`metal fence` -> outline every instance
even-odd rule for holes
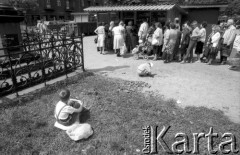
[[[16,93],[18,97],[18,91],[31,87],[35,85],[43,83],[46,85],[46,82],[50,80],[64,75],[68,78],[68,74],[74,71],[80,67],[84,70],[83,42],[82,36],[75,36],[67,37],[64,35],[60,35],[60,38],[52,34],[45,34],[45,37],[35,34],[30,35],[28,34],[23,34],[23,41],[21,45],[2,48],[1,47],[0,51],[3,55],[0,55],[0,97],[13,93]]]

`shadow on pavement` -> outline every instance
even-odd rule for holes
[[[127,65],[123,66],[109,66],[102,68],[97,69],[93,69],[87,70],[91,72],[95,72],[108,71],[114,71],[119,69],[128,68],[131,66],[125,66]]]

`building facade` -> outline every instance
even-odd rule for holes
[[[28,25],[36,25],[37,21],[38,20],[42,19],[45,21],[61,20],[64,21],[71,21],[74,19],[72,13],[75,12],[83,12],[83,9],[87,7],[94,6],[102,5],[103,4],[103,0],[38,0],[38,3],[39,7],[35,10],[27,11],[26,16]]]

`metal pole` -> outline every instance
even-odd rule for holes
[[[85,71],[84,62],[84,56],[83,43],[83,36],[81,33],[80,37],[81,43],[80,41],[81,47],[80,52],[81,52],[82,66],[82,70]]]

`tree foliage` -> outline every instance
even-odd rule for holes
[[[25,11],[34,10],[39,6],[38,1],[39,0],[8,0],[8,3],[14,7],[21,10]]]
[[[240,15],[240,0],[229,0],[229,4],[226,10],[225,11],[225,15],[229,16]]]

